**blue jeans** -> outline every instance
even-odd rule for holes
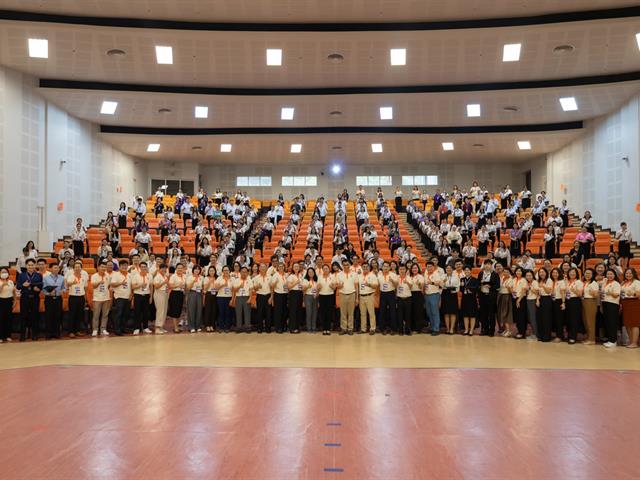
[[[440,311],[439,313],[440,294],[438,293],[436,294],[431,294],[425,295],[425,308],[427,317],[430,321],[431,327],[432,332],[439,332],[440,328]]]

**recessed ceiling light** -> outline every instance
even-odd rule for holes
[[[147,152],[158,152],[160,148],[160,144],[149,144],[147,148]]]
[[[232,144],[221,144],[220,147],[220,152],[226,153],[231,152],[232,148]]]
[[[42,39],[28,38],[28,44],[29,56],[32,58],[48,58],[48,39]]]
[[[466,106],[467,112],[467,116],[470,117],[480,117],[481,115],[481,108],[480,104],[469,104]]]
[[[340,165],[336,164],[331,167],[331,170],[334,175],[338,175],[340,174],[342,169]]]
[[[302,144],[291,144],[290,151],[292,153],[300,153],[302,150]]]
[[[192,150],[201,150],[204,148],[201,146],[192,146],[192,148],[191,146]]]
[[[338,117],[342,116],[342,112],[340,111],[334,110],[336,111],[332,111],[328,114],[332,117]]]
[[[638,46],[639,50],[640,48],[640,33],[637,33],[636,35],[636,39]]]
[[[208,118],[208,106],[196,106],[194,112],[195,118]]]
[[[520,60],[521,44],[519,43],[515,44],[505,44],[503,48],[503,62],[516,62]]]
[[[282,66],[282,49],[266,49],[266,62],[268,66]]]
[[[380,107],[380,119],[383,120],[389,120],[393,119],[393,108],[391,107]]]
[[[383,147],[381,143],[375,143],[371,144],[371,149],[373,153],[382,153],[383,151]]]
[[[173,111],[169,108],[163,107],[164,108],[159,108],[158,111],[159,114],[167,114],[172,112]]]
[[[342,146],[335,145],[330,148],[333,150],[341,150],[342,148]]]
[[[155,47],[157,62],[159,64],[173,64],[173,55],[171,46],[157,46]]]
[[[480,148],[484,147],[484,144],[479,143],[475,143],[471,145],[473,146],[471,147]]]
[[[392,66],[397,66],[406,65],[406,49],[390,49],[390,62]]]
[[[567,44],[563,44],[565,45],[559,45],[553,48],[553,53],[557,55],[562,55],[570,53],[574,51],[575,47],[573,45]]]
[[[443,142],[442,145],[443,150],[447,151],[451,151],[454,150],[454,143],[450,142]]]
[[[562,108],[565,112],[568,111],[574,111],[578,110],[578,106],[575,97],[566,97],[558,99]]]
[[[118,105],[118,102],[110,101],[103,101],[101,108],[100,113],[106,115],[114,115]]]
[[[514,113],[519,111],[519,107],[515,106],[507,106],[503,107],[504,112],[505,111]]]
[[[531,143],[528,141],[519,141],[517,142],[519,150],[531,150]]]
[[[282,107],[281,112],[281,119],[284,120],[293,120],[294,116],[295,109],[292,107]]]
[[[126,55],[126,53],[124,50],[120,49],[111,49],[106,52],[107,56],[118,57],[122,57]]]
[[[338,53],[332,53],[327,56],[327,58],[331,63],[338,64],[343,62],[344,60],[344,56]]]

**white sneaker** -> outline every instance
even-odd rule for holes
[[[160,328],[155,330],[155,334],[164,334],[166,331],[164,329]]]
[[[537,337],[534,335],[530,335],[526,337],[528,341],[529,340],[537,340]]]
[[[145,328],[144,331],[145,333],[149,334],[153,333],[152,330],[148,329],[150,328]]]
[[[197,332],[202,332],[202,330],[203,329],[199,328],[198,327]]]
[[[109,336],[109,332],[105,329],[102,330],[102,335],[105,336]]]
[[[6,342],[12,342],[12,338],[9,337],[4,340]]]
[[[197,331],[195,329],[191,329],[190,332],[190,333],[194,333]]]
[[[607,341],[602,345],[607,348],[612,348],[617,346],[617,344],[612,342]]]
[[[98,330],[93,330],[92,333],[92,337],[97,337],[98,333]]]
[[[138,335],[140,334],[140,330],[139,329],[135,329],[133,333],[133,335]]]

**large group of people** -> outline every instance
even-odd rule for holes
[[[281,195],[273,207],[259,211],[245,193],[198,192],[196,202],[179,192],[172,207],[165,204],[163,191],[156,192],[153,212],[148,212],[144,200],[138,196],[130,207],[123,203],[100,224],[105,235],[95,256],[96,273],[88,274],[82,259],[88,255],[86,228],[80,218],[53,263],[48,264],[29,241],[17,263],[18,276],[13,282],[6,267],[0,270],[0,341],[10,340],[13,304],[20,303],[20,340],[40,338],[40,297],[44,297],[45,338],[59,338],[65,331],[70,337],[179,332],[291,333],[310,332],[353,334],[411,335],[416,333],[500,336],[531,340],[592,344],[601,341],[606,348],[622,344],[637,349],[640,323],[640,283],[635,269],[629,267],[631,235],[624,223],[616,235],[619,250],[589,269],[586,261],[591,257],[596,225],[588,212],[583,216],[575,247],[566,256],[559,255],[559,246],[570,220],[566,202],[555,209],[544,192],[534,196],[527,188],[515,193],[507,186],[495,195],[476,182],[467,190],[438,191],[432,196],[414,187],[406,209],[396,191],[395,203],[387,201],[380,187],[368,203],[365,190],[359,186],[353,200],[345,189],[330,208],[325,198],[319,198],[308,213],[305,195],[296,196],[287,206]],[[534,228],[546,228],[543,264],[538,263],[527,246]],[[406,212],[406,220],[418,233],[425,252],[421,261],[412,248],[412,239],[402,237],[400,212]],[[165,255],[154,254],[147,216],[159,216],[158,233],[167,247]],[[183,237],[190,230],[195,236],[195,256],[184,253],[176,216],[183,219]],[[119,230],[127,228],[135,240],[135,248],[122,253]],[[278,243],[264,262],[255,254],[273,241]],[[68,296],[68,319],[63,329],[63,296]],[[297,260],[292,253],[299,243],[305,246],[303,258]],[[384,241],[392,257],[382,259],[378,247]],[[282,238],[272,238],[279,223],[284,222]],[[349,220],[355,221],[358,236],[350,235]],[[332,258],[321,255],[330,240]]]

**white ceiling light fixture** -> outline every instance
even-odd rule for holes
[[[114,115],[116,111],[118,104],[118,102],[112,101],[103,101],[101,107],[100,113],[104,115]]]
[[[293,120],[294,118],[295,109],[292,107],[282,107],[281,112],[281,120]]]
[[[515,62],[519,61],[520,57],[521,49],[521,43],[515,44],[505,44],[503,48],[503,62]]]
[[[639,50],[640,48],[640,33],[637,33],[636,35],[636,39],[638,46]]]
[[[232,151],[232,144],[221,144],[220,147],[220,152],[224,153],[228,153]]]
[[[450,151],[454,150],[454,143],[452,142],[443,142],[442,145],[443,150],[446,151]]]
[[[401,66],[406,65],[406,49],[402,48],[403,49],[390,49],[390,62],[392,66]]]
[[[578,106],[575,97],[563,97],[565,98],[560,98],[559,101],[564,112],[565,111],[574,111],[578,110]]]
[[[266,49],[266,62],[267,66],[282,66],[282,49]]]
[[[380,143],[372,143],[371,145],[371,149],[373,153],[382,153],[383,151],[383,145]]]
[[[481,115],[481,105],[479,104],[469,104],[466,106],[467,112],[467,116],[470,117],[480,117]]]
[[[157,46],[155,47],[157,63],[160,64],[173,64],[173,52],[171,46]]]
[[[147,148],[147,152],[158,152],[160,148],[160,144],[155,144],[149,144]]]
[[[338,175],[341,173],[342,169],[342,167],[338,164],[334,164],[331,168],[331,170],[334,175]]]
[[[302,149],[302,144],[291,144],[290,148],[290,152],[293,153],[301,153]]]
[[[531,143],[528,141],[519,141],[517,142],[519,150],[531,150]]]
[[[194,112],[195,118],[201,118],[199,119],[208,118],[208,110],[209,110],[208,106],[196,106]]]
[[[48,58],[48,39],[44,39],[28,38],[28,46],[29,56],[32,58]]]
[[[386,107],[380,107],[379,112],[381,121],[382,120],[392,120],[393,118],[393,107],[388,106]]]

